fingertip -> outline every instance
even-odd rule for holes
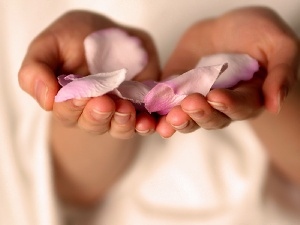
[[[284,63],[280,63],[275,66],[272,67],[268,72],[268,76],[267,76],[263,85],[263,91],[265,102],[265,107],[270,113],[277,114],[280,112],[283,103],[285,99],[288,94],[289,90],[294,83],[296,79],[296,74],[294,69],[288,64]]]
[[[176,106],[170,111],[166,117],[166,122],[170,124],[174,129],[179,130],[183,129],[184,128],[188,125],[189,120],[189,116],[182,110],[180,106]]]
[[[265,95],[265,107],[270,113],[275,114],[279,114],[281,110],[283,104],[288,94],[288,88],[285,86],[284,86],[278,91],[274,91],[274,93],[273,95],[271,91],[267,92],[266,90]]]
[[[208,102],[228,102],[230,99],[230,97],[232,93],[232,91],[228,89],[214,89],[212,90],[208,93],[206,97]]]
[[[197,112],[200,110],[198,109],[203,109],[203,107],[207,106],[207,101],[205,97],[199,94],[192,94],[188,96],[181,102],[181,108],[182,108],[184,112],[189,113]]]
[[[94,110],[100,112],[114,112],[116,108],[116,104],[112,98],[107,95],[102,95],[104,96],[100,96],[93,98],[91,98],[90,102],[88,107],[92,109],[90,110]]]
[[[162,116],[164,117],[161,117],[156,128],[156,132],[162,137],[164,138],[168,138],[172,136],[176,131],[166,120],[166,116]]]
[[[141,135],[148,135],[153,133],[155,129],[156,123],[155,118],[148,113],[144,112],[142,112],[137,114],[135,130]]]
[[[121,139],[127,139],[132,138],[135,134],[135,129],[136,113],[135,109],[133,105],[130,101],[121,99],[117,99],[115,102],[116,107],[115,112],[112,118],[111,123],[111,127],[109,131],[109,132],[113,137]]]
[[[115,102],[116,107],[116,111],[121,112],[127,112],[125,113],[135,111],[135,109],[132,103],[128,100],[120,99],[116,99]]]
[[[131,124],[135,121],[136,117],[136,113],[135,109],[133,105],[130,101],[121,99],[119,99],[115,101],[116,108],[115,109],[115,113],[113,119],[118,125],[128,125],[129,122]]]
[[[39,104],[43,109],[48,110],[52,110],[55,96],[59,88],[58,81],[57,83],[56,77],[52,70],[46,65],[41,63],[32,62],[22,66],[18,74],[18,78],[19,84],[22,89],[33,97]]]

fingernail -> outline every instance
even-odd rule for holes
[[[74,106],[81,107],[87,104],[87,102],[89,98],[82,98],[78,99],[80,98],[76,99],[77,98],[73,99],[73,102]]]
[[[119,124],[125,124],[129,121],[130,117],[130,114],[115,112],[114,116],[114,120]]]
[[[277,104],[278,104],[277,114],[279,114],[281,110],[282,106],[283,103],[286,98],[288,93],[288,89],[287,87],[283,87],[278,95],[278,99],[277,102],[278,100]]]
[[[172,125],[176,130],[180,130],[186,128],[188,126],[189,122],[189,121],[186,122],[180,125]]]
[[[92,112],[92,117],[95,119],[101,121],[99,120],[104,120],[109,118],[112,114],[112,112],[102,112],[94,109]]]
[[[204,114],[205,114],[203,110],[188,111],[187,111],[183,110],[191,116],[189,117],[192,117],[194,119],[199,119],[203,118]]]
[[[140,130],[136,129],[136,133],[137,132],[141,135],[145,135],[149,133],[152,133],[152,130],[149,129],[145,130]]]
[[[44,108],[45,106],[45,104],[48,92],[48,87],[40,80],[38,80],[35,87],[35,97],[39,104]]]
[[[220,110],[218,111],[222,111],[226,110],[226,106],[222,103],[209,101],[207,102],[215,109]]]

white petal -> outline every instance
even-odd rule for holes
[[[257,61],[249,55],[245,54],[217,54],[208,56],[202,58],[197,65],[197,67],[215,65],[219,64],[228,63],[228,68],[219,77],[211,88],[229,88],[235,86],[239,81],[246,80],[250,80],[253,76],[255,72],[259,70],[259,65]]]
[[[65,100],[76,98],[95,97],[103,95],[113,90],[119,86],[125,79],[126,69],[123,69],[108,73],[101,73],[84,77],[74,80],[61,88],[55,97],[55,101],[58,102],[67,101]]]
[[[86,37],[84,41],[84,45],[87,63],[91,74],[95,74],[101,72],[109,72],[121,69],[121,68],[125,68],[129,71],[126,75],[126,80],[130,80],[136,75],[144,68],[147,63],[147,54],[145,50],[142,46],[140,40],[136,37],[128,35],[125,31],[115,28],[108,28],[110,29],[101,30],[93,33]]]

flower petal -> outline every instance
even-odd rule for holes
[[[195,93],[199,93],[205,96],[209,91],[211,87],[220,74],[227,68],[227,63],[222,65],[202,67],[198,67],[187,72],[181,75],[158,84],[153,88],[148,93],[145,98],[145,108],[150,112],[157,112],[162,115],[168,113],[174,106],[179,105],[182,100],[189,94]]]
[[[79,78],[80,78],[84,77],[80,75],[68,74],[70,75],[61,75],[57,77],[58,81],[61,86],[64,86],[73,81]]]
[[[249,55],[245,54],[227,54],[218,54],[207,56],[202,58],[197,65],[197,67],[215,65],[219,64],[228,63],[228,67],[226,71],[220,75],[212,87],[213,88],[228,88],[232,87],[242,80],[250,80],[253,76],[255,72],[259,70],[259,65],[257,61]]]
[[[86,37],[84,41],[84,45],[87,63],[91,74],[95,74],[101,72],[109,72],[121,69],[121,68],[125,68],[129,71],[126,75],[126,80],[130,80],[136,75],[141,72],[147,63],[147,54],[144,48],[142,47],[141,42],[138,38],[133,36],[129,36],[126,32],[120,29],[114,28],[108,28],[110,29],[101,30],[93,33]]]
[[[152,89],[148,94],[145,99],[145,107],[149,113],[156,112],[161,115],[165,115],[166,114],[175,106],[180,104],[180,103],[187,95],[180,94],[175,94],[173,88],[165,84],[161,83],[160,83],[155,86],[154,90]]]
[[[103,95],[113,90],[119,86],[125,79],[126,69],[123,69],[108,73],[101,73],[93,75],[86,76],[81,78],[77,78],[71,82],[70,82],[61,88],[55,97],[55,101],[58,102],[66,101],[66,100],[74,98],[95,97]]]
[[[144,102],[144,99],[145,97],[152,87],[141,82],[135,81],[124,81],[124,82],[120,84],[121,85],[110,93],[114,94],[123,99],[129,100],[134,103],[141,104],[145,103]]]

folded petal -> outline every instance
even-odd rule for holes
[[[140,39],[136,37],[128,35],[125,31],[115,28],[108,28],[110,29],[101,30],[93,33],[86,37],[84,41],[84,45],[87,63],[91,74],[96,74],[102,72],[109,72],[121,69],[126,68],[128,72],[126,75],[126,80],[130,80],[136,75],[144,68],[147,63],[147,54],[145,50],[142,46]]]
[[[232,87],[240,81],[245,80],[250,80],[253,76],[255,72],[259,70],[259,65],[257,61],[249,55],[245,54],[241,54],[235,53],[227,54],[218,54],[207,56],[202,58],[197,65],[197,67],[208,66],[226,63],[228,63],[228,67],[218,78],[212,87],[213,88],[227,88]]]
[[[149,83],[144,83],[136,81],[124,81],[124,82],[120,84],[121,85],[110,93],[114,94],[123,99],[129,100],[134,103],[141,104],[145,103],[144,102],[144,99],[145,97],[151,89],[153,87],[150,85],[146,85]]]
[[[182,100],[188,95],[194,93],[199,93],[205,96],[209,91],[211,87],[221,73],[226,70],[227,64],[222,65],[201,67],[198,67],[187,72],[181,75],[158,84],[153,88],[148,93],[145,98],[145,108],[150,112],[157,112],[162,115],[168,113],[174,106],[179,105]]]
[[[81,78],[84,76],[78,75],[71,74],[67,75],[61,75],[57,77],[58,81],[61,86],[64,86],[73,81],[79,79],[77,78]]]
[[[101,73],[87,76],[79,78],[75,75],[71,76],[66,76],[65,79],[74,79],[68,83],[60,89],[55,98],[55,102],[60,102],[75,98],[94,97],[100,96],[105,94],[113,90],[119,86],[125,79],[126,69],[123,69],[108,73]]]

